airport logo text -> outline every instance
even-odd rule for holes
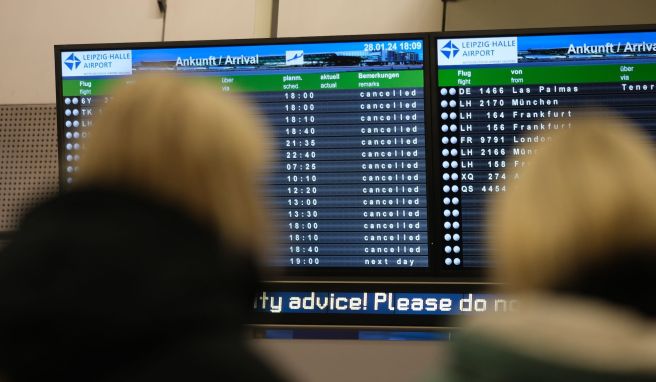
[[[127,75],[132,75],[132,54],[131,50],[122,50],[118,51],[94,51],[72,52],[61,52],[61,59],[64,65],[62,67],[62,77],[69,77],[100,76]]]
[[[466,65],[497,64],[518,63],[517,37],[496,37],[494,38],[467,38],[447,40],[443,39],[438,39],[438,47],[442,53],[438,58],[438,65]]]

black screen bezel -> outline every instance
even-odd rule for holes
[[[466,31],[450,31],[438,33],[402,34],[266,39],[255,39],[161,42],[61,45],[55,46],[55,55],[58,146],[63,144],[61,81],[61,51],[131,48],[135,49],[150,48],[247,45],[348,41],[363,40],[423,39],[424,43],[425,110],[427,174],[427,198],[429,218],[440,206],[433,184],[436,178],[433,154],[439,144],[439,132],[432,136],[433,131],[438,132],[439,122],[434,116],[438,108],[437,85],[437,38],[446,38],[545,35],[656,31],[656,25],[622,25],[618,26],[568,27],[529,29],[509,29]],[[436,239],[441,237],[441,225],[429,222],[429,267],[425,269],[382,269],[360,268],[355,269],[333,268],[296,268],[269,278],[274,281],[266,282],[264,287],[274,290],[296,290],[365,291],[382,290],[389,291],[446,293],[466,289],[468,294],[488,290],[492,285],[484,281],[485,268],[468,268],[446,269],[436,259]],[[451,327],[451,318],[444,316],[409,316],[386,315],[284,314],[276,315],[259,313],[254,316],[253,322],[265,325],[296,325],[305,326],[309,324],[323,326],[341,325],[354,326],[417,327]],[[63,166],[59,165],[61,190],[63,190]],[[62,153],[60,148],[58,156],[61,164]]]

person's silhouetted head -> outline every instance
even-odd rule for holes
[[[0,255],[0,372],[10,382],[55,380],[78,381],[152,381],[279,380],[277,376],[246,348],[242,329],[252,314],[252,302],[258,286],[257,254],[264,255],[268,236],[266,215],[258,186],[267,157],[268,143],[262,126],[248,106],[219,92],[216,86],[195,78],[157,77],[138,77],[135,82],[118,90],[89,130],[74,188],[33,209],[23,220],[14,240]]]
[[[259,184],[268,156],[268,141],[262,124],[248,105],[237,98],[224,94],[208,80],[181,77],[156,75],[139,78],[133,83],[118,89],[112,100],[94,122],[81,162],[78,179],[80,187],[102,185],[136,191],[175,205],[216,228],[227,242],[240,246],[257,246],[260,251],[265,244],[267,227],[266,216],[259,193]]]
[[[627,121],[611,114],[597,113],[576,120],[573,127],[547,134],[548,142],[524,147],[531,155],[508,159],[509,167],[517,169],[518,179],[511,181],[507,192],[500,194],[492,204],[489,217],[489,231],[496,278],[509,292],[541,291],[559,291],[585,294],[614,301],[625,298],[629,306],[635,292],[646,287],[648,273],[656,275],[656,203],[654,195],[656,188],[656,156],[650,137]],[[656,313],[656,308],[651,308],[650,314]]]

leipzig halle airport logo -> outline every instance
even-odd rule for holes
[[[459,51],[460,50],[450,39],[441,49],[442,54],[444,54],[447,59],[450,59],[455,57]]]
[[[301,50],[295,50],[293,51],[286,51],[286,65],[303,65],[304,63],[304,52]]]
[[[76,57],[74,53],[72,53],[64,60],[64,64],[71,70],[77,69],[81,63],[81,60],[77,57]]]

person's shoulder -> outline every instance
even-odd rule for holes
[[[221,269],[220,262],[230,257],[230,250],[224,247],[216,231],[195,220],[174,206],[134,193],[99,188],[77,190],[60,194],[38,205],[25,215],[11,241],[3,250],[3,254],[17,254],[25,264],[27,258],[42,262],[47,260],[83,264],[91,253],[96,262],[105,261],[118,267],[122,263],[159,264],[194,262],[212,264]],[[7,261],[17,256],[5,256]]]
[[[656,380],[656,325],[634,313],[596,301],[574,297],[541,295],[537,296],[524,296],[521,309],[515,312],[483,315],[464,320],[463,329],[450,345],[450,364],[444,378],[449,381],[490,381],[501,376],[503,380],[556,380],[563,381],[612,380],[633,381]]]
[[[56,228],[70,221],[79,221],[81,217],[88,222],[88,217],[99,216],[106,211],[112,211],[117,212],[121,209],[131,210],[134,205],[145,204],[145,199],[130,193],[101,188],[83,188],[54,194],[49,198],[34,205],[22,218],[19,224],[19,230],[36,225],[47,224],[52,228]],[[58,224],[53,224],[54,219]]]
[[[137,237],[151,233],[158,234],[161,230],[171,233],[162,238],[174,239],[177,235],[199,234],[214,240],[217,233],[191,217],[173,204],[144,193],[113,188],[89,187],[58,194],[34,207],[22,220],[19,226],[19,230],[29,229],[39,231],[43,226],[64,234],[77,229],[77,237],[83,239],[86,235],[97,236],[107,232],[119,237],[121,233],[133,233]]]

